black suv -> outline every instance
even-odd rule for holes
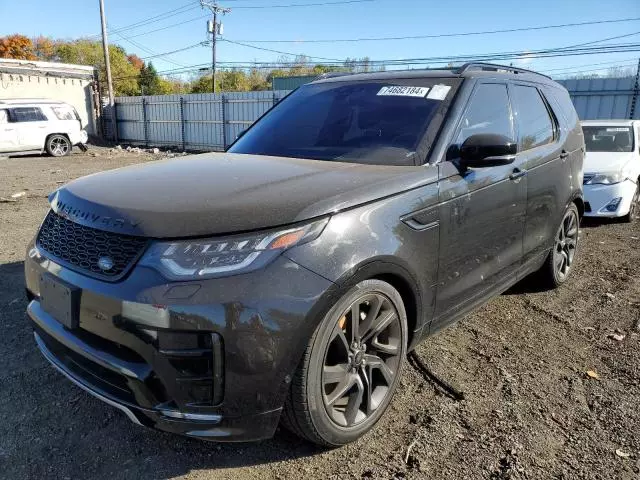
[[[29,248],[25,265],[29,315],[35,330],[35,341],[46,358],[75,384],[122,411],[136,423],[198,438],[223,441],[257,440],[272,436],[279,422],[304,438],[329,447],[353,441],[371,428],[385,411],[397,386],[404,358],[420,341],[493,298],[532,272],[553,288],[566,280],[573,265],[583,204],[582,191],[583,135],[567,91],[545,76],[516,68],[470,63],[453,70],[389,72],[324,78],[297,89],[261,118],[224,153],[212,153],[113,170],[75,180],[50,195],[51,209]]]

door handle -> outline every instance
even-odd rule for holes
[[[569,153],[567,151],[563,150],[562,151],[560,154],[560,159],[566,159],[569,155]]]
[[[517,180],[527,175],[527,170],[523,170],[518,168],[514,168],[513,172],[509,175],[509,179],[512,180]]]

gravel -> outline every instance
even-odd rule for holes
[[[255,444],[213,444],[183,438],[132,425],[121,413],[79,390],[48,365],[37,350],[25,314],[22,267],[25,247],[47,211],[46,195],[66,181],[91,173],[135,163],[157,160],[166,155],[96,147],[60,160],[46,157],[0,158],[0,197],[11,201],[0,203],[0,360],[0,477],[15,479],[40,478],[140,478],[201,478],[267,479],[271,478],[518,479],[564,478],[637,479],[640,471],[640,224],[588,222],[582,226],[579,250],[572,279],[558,291],[541,291],[531,282],[523,282],[460,322],[419,346],[416,354],[431,370],[465,395],[458,401],[406,362],[401,382],[391,407],[374,430],[356,443],[334,450],[323,450],[302,442],[283,430],[271,440]]]

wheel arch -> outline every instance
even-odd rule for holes
[[[348,272],[336,283],[342,293],[363,280],[381,280],[391,285],[401,295],[407,316],[408,338],[407,344],[410,351],[421,338],[420,332],[425,326],[422,296],[417,279],[407,268],[388,258],[367,261]]]

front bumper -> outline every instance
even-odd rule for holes
[[[27,310],[34,327],[36,344],[48,361],[81,388],[122,411],[134,422],[169,432],[218,441],[252,441],[271,437],[276,429],[290,380],[304,348],[314,329],[321,298],[331,289],[332,283],[281,256],[262,271],[227,278],[185,283],[169,283],[153,270],[137,266],[121,281],[109,283],[86,276],[56,264],[42,255],[31,244],[29,257],[25,260],[25,278],[31,301]],[[40,280],[43,273],[80,289],[79,326],[70,330],[44,310],[40,301]],[[125,304],[140,306],[136,318],[129,318]],[[154,311],[166,312],[161,321],[154,325]]]
[[[88,140],[88,136],[87,132],[83,129],[84,130],[74,131],[69,133],[69,138],[72,144],[73,145],[82,144],[86,144]]]
[[[611,185],[604,185],[600,184],[590,185],[588,184],[583,186],[585,204],[589,207],[585,209],[585,216],[590,217],[603,217],[610,218],[624,216],[629,212],[632,200],[637,187],[636,183],[630,180]],[[606,206],[617,198],[621,199],[616,209],[612,211],[607,210]]]

